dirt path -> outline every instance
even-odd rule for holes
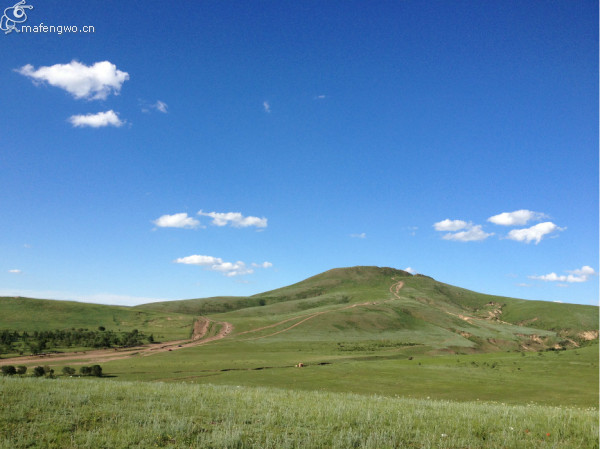
[[[215,325],[221,325],[218,333],[212,337],[204,338],[208,331],[211,320],[204,317],[199,317],[194,323],[192,336],[192,340],[181,340],[171,341],[159,344],[120,349],[115,348],[76,352],[20,357],[5,359],[0,359],[0,366],[7,365],[25,365],[37,363],[42,364],[54,364],[69,361],[70,364],[77,365],[89,363],[99,363],[124,359],[136,356],[147,356],[163,352],[167,352],[189,347],[200,345],[225,338],[233,329],[233,324],[226,322],[214,322]]]

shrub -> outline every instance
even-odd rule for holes
[[[76,371],[75,369],[71,367],[65,366],[62,370],[63,374],[70,376],[72,376]]]
[[[22,365],[17,367],[17,374],[20,375],[24,375],[27,371],[27,367]]]
[[[6,375],[10,375],[11,376],[17,373],[16,369],[14,366],[10,365],[5,365],[7,366],[2,366],[2,374],[6,376]]]
[[[34,376],[37,377],[41,377],[45,375],[45,371],[44,367],[40,366],[36,366],[34,369]]]
[[[102,377],[102,369],[100,365],[93,365],[91,368],[91,375],[94,376],[98,377]]]

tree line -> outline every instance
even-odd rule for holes
[[[148,336],[136,329],[128,332],[115,332],[100,326],[97,330],[79,329],[55,330],[24,332],[6,330],[0,331],[0,352],[7,353],[19,353],[30,352],[35,355],[57,348],[80,347],[93,348],[130,347],[155,342],[152,334]]]

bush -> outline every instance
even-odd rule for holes
[[[102,369],[100,365],[93,365],[91,368],[91,375],[94,376],[98,377],[102,377]]]
[[[10,365],[5,365],[7,366],[2,366],[2,374],[6,376],[6,375],[10,375],[11,376],[17,373],[16,369],[14,366]]]
[[[62,371],[64,375],[72,376],[76,371],[75,369],[71,367],[66,366],[64,367],[63,367]]]
[[[79,371],[81,375],[87,376],[91,374],[91,368],[88,366],[82,366]]]
[[[17,374],[20,375],[24,375],[27,371],[27,367],[22,365],[17,367]]]
[[[36,366],[33,372],[35,377],[40,377],[44,376],[46,372],[45,371],[44,367],[40,366]]]

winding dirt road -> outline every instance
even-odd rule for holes
[[[120,349],[115,348],[111,349],[103,349],[79,352],[73,352],[20,357],[4,359],[0,359],[0,366],[7,365],[24,365],[36,363],[43,364],[54,364],[58,362],[69,361],[69,364],[78,365],[89,363],[98,363],[129,358],[136,356],[147,356],[163,352],[173,351],[184,348],[201,345],[214,341],[222,339],[229,335],[233,329],[233,324],[226,322],[211,322],[215,325],[219,326],[219,330],[215,335],[205,338],[210,326],[211,320],[204,317],[199,317],[194,323],[193,331],[191,340],[179,340],[171,341],[161,344],[147,345],[136,347]]]

